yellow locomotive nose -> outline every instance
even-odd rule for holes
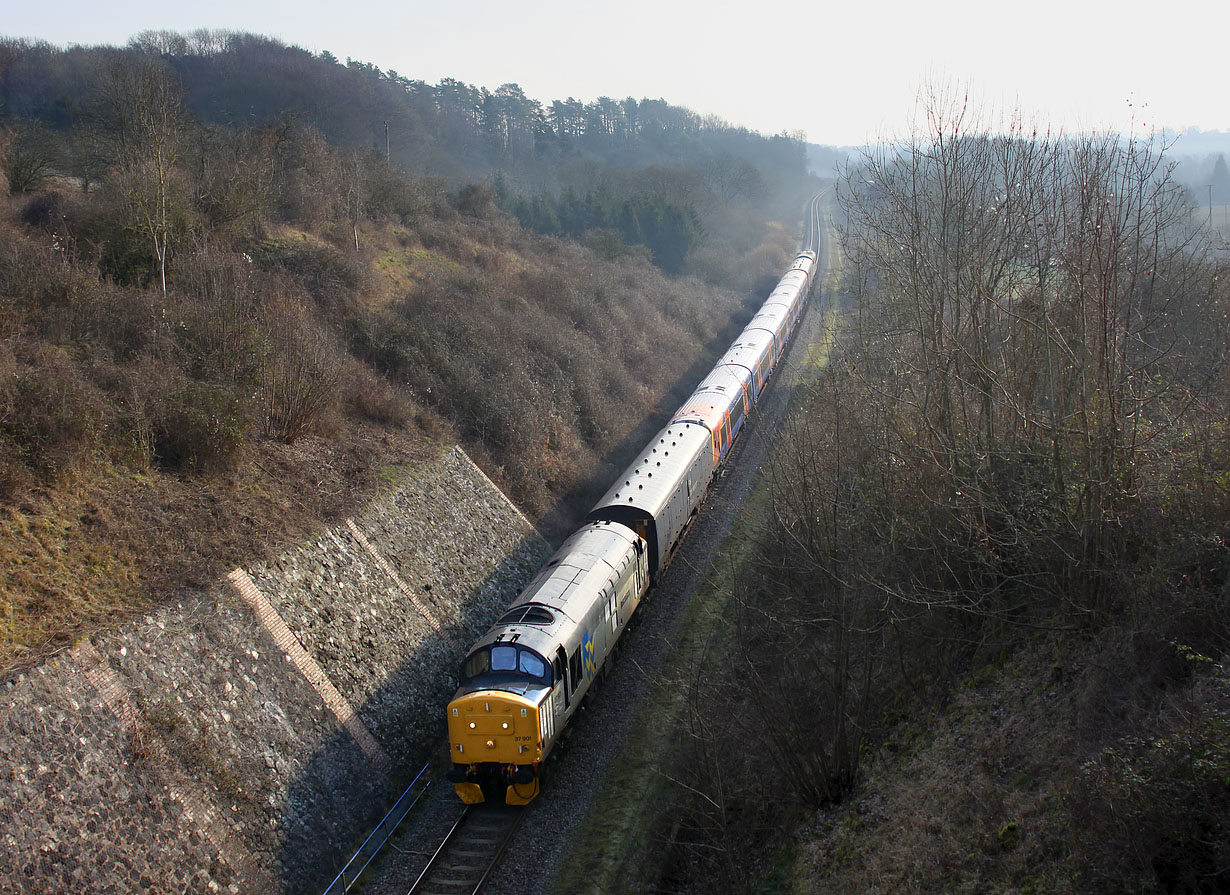
[[[502,691],[479,691],[455,699],[448,708],[449,739],[453,762],[458,764],[496,762],[511,765],[528,765],[543,758],[538,707],[515,694]]]
[[[448,708],[448,722],[450,745],[455,776],[451,776],[458,795],[471,805],[493,797],[508,804],[526,804],[538,794],[537,767],[543,756],[539,707],[518,694],[497,690],[481,690],[455,698]]]

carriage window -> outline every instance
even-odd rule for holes
[[[515,671],[517,668],[517,651],[515,647],[509,646],[493,646],[491,650],[491,669],[494,671]]]

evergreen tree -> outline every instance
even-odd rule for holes
[[[1218,204],[1230,203],[1230,168],[1227,164],[1224,154],[1219,154],[1214,166],[1211,180],[1213,201]]]

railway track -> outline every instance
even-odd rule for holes
[[[407,895],[477,895],[483,888],[524,816],[524,808],[492,804],[465,808]]]

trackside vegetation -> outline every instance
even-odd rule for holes
[[[1227,248],[1189,224],[1187,193],[1173,182],[1164,146],[1132,134],[1056,135],[1014,124],[1005,134],[984,128],[961,95],[936,91],[920,110],[925,126],[900,145],[873,150],[850,168],[840,187],[845,299],[833,353],[783,433],[768,478],[769,511],[747,562],[729,577],[730,631],[718,640],[724,661],[693,670],[691,731],[666,775],[678,785],[651,851],[664,857],[661,890],[743,892],[1223,892],[1230,886],[1230,612],[1230,461]]]

